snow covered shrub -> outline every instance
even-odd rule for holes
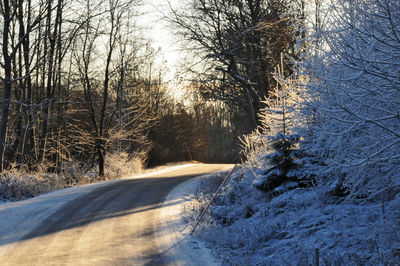
[[[317,189],[299,188],[289,190],[270,199],[252,185],[253,175],[248,169],[240,168],[217,199],[210,212],[195,232],[195,236],[199,237],[207,242],[206,246],[210,246],[221,261],[223,265],[309,265],[314,262],[316,247],[319,251],[321,265],[399,265],[400,259],[400,211],[398,207],[400,203],[400,194],[393,200],[384,203],[367,201],[356,205],[350,201],[337,203],[337,201],[325,202],[321,201]],[[195,223],[199,214],[208,202],[213,194],[203,194],[207,189],[199,188],[197,198],[185,207],[185,211],[189,212],[186,217],[189,221],[192,215],[191,226]]]
[[[72,162],[64,162],[58,174],[45,172],[46,167],[38,167],[37,172],[27,171],[23,169],[11,169],[0,173],[0,198],[11,200],[21,200],[32,197],[55,190],[64,188],[76,185],[92,183],[105,180],[99,176],[95,168]],[[116,153],[106,156],[107,171],[107,178],[112,179],[141,172],[143,169],[143,162],[141,157],[137,156],[131,159],[126,153]]]
[[[316,167],[314,173],[323,182],[333,187],[345,187],[351,198],[381,198],[389,189],[398,192],[400,188],[400,117],[399,113],[400,99],[400,7],[399,1],[375,0],[361,1],[339,0],[331,3],[326,15],[325,28],[319,28],[314,39],[310,39],[308,43],[319,42],[318,47],[312,45],[298,68],[311,78],[307,85],[310,101],[304,110],[310,115],[310,110],[314,110],[319,120],[311,126],[309,137],[304,146],[308,154],[314,154],[326,167]]]
[[[20,200],[32,197],[48,192],[52,191],[56,189],[64,188],[64,183],[63,179],[59,176],[54,174],[42,173],[37,172],[35,173],[28,172],[18,169],[12,169],[2,172],[0,175],[0,198],[11,200]]]
[[[240,139],[242,147],[242,153],[246,159],[244,163],[247,167],[252,168],[261,168],[265,167],[264,160],[261,158],[265,155],[265,151],[268,144],[268,140],[261,135],[259,131],[254,131],[249,134],[242,136]]]
[[[105,162],[107,174],[107,176],[112,177],[112,178],[140,173],[144,169],[143,163],[143,159],[139,156],[134,156],[131,158],[127,153],[123,152],[116,153],[111,154],[107,154],[105,158]]]

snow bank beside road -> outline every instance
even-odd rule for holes
[[[196,195],[201,184],[211,179],[215,178],[218,173],[213,173],[213,174],[201,176],[187,181],[174,188],[165,199],[161,212],[161,224],[156,231],[156,236],[159,240],[160,247],[160,251],[163,255],[164,263],[171,265],[221,265],[211,254],[210,249],[208,249],[202,241],[191,236],[190,232],[191,228],[187,226],[187,222],[183,220],[185,208],[185,204],[191,201]],[[232,167],[225,169],[228,170]]]
[[[344,201],[325,194],[318,188],[298,188],[273,196],[260,192],[253,185],[252,171],[245,170],[235,174],[211,207],[210,214],[197,228],[195,235],[200,238],[213,249],[213,254],[220,259],[222,265],[311,265],[317,256],[321,265],[400,265],[400,195],[396,195],[393,199],[380,202],[368,202]],[[203,199],[212,196],[201,193],[187,205],[191,204],[198,213],[206,203]]]

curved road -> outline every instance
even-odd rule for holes
[[[156,237],[155,231],[160,224],[160,209],[170,190],[180,183],[196,176],[218,171],[226,168],[230,165],[215,165],[199,164],[148,177],[125,179],[102,186],[68,201],[49,216],[45,218],[32,230],[23,235],[19,240],[5,245],[0,245],[0,265],[164,265],[163,261],[167,261],[160,252]],[[171,202],[171,204],[179,204],[179,202]]]

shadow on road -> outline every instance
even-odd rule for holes
[[[22,235],[27,232],[21,232],[21,235],[12,234],[0,236],[0,243],[7,244],[22,240],[26,240],[51,234],[61,231],[87,225],[101,220],[114,218],[152,210],[160,208],[165,197],[174,186],[197,175],[187,175],[175,177],[146,178],[123,180],[94,190],[65,204],[57,211],[42,221],[40,225],[27,234]],[[166,204],[180,204],[179,200]]]

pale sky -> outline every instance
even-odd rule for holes
[[[163,20],[161,12],[167,13],[169,9],[168,4],[168,0],[143,0],[144,4],[143,11],[147,13],[139,20],[139,26],[144,26],[150,28],[145,33],[150,32],[150,37],[152,41],[152,47],[156,50],[161,47],[165,60],[167,60],[167,66],[170,70],[167,79],[173,79],[173,77],[176,72],[176,66],[178,62],[181,57],[181,53],[179,51],[179,45],[177,42],[176,38],[173,34],[168,28],[167,23]],[[179,5],[180,0],[170,0],[174,6]]]

